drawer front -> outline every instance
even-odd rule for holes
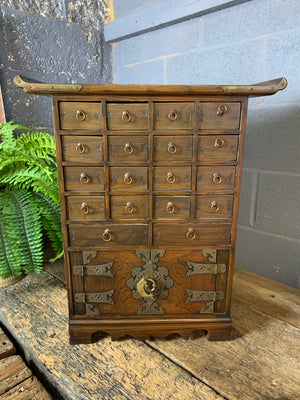
[[[199,129],[224,130],[239,129],[240,123],[240,103],[202,102],[200,105],[200,120]]]
[[[221,190],[233,190],[235,186],[235,180],[236,170],[234,166],[199,166],[197,169],[197,191],[204,190],[214,191]]]
[[[144,219],[148,218],[148,196],[135,195],[137,196],[111,196],[111,219],[131,219],[144,218]]]
[[[237,160],[238,135],[225,135],[221,136],[217,135],[205,135],[207,136],[200,135],[198,139],[198,161],[203,162],[223,162],[227,161],[228,162]]]
[[[101,103],[85,102],[60,102],[59,105],[60,123],[60,127],[63,131],[65,129],[80,130],[102,130],[102,108]]]
[[[65,189],[72,191],[72,190],[77,191],[104,191],[104,167],[64,167],[64,173]]]
[[[153,204],[154,212],[154,219],[188,219],[190,216],[190,206],[191,200],[190,196],[155,196]]]
[[[114,162],[146,162],[148,159],[148,136],[129,136],[108,136],[109,157],[109,161]]]
[[[187,103],[154,103],[154,129],[159,130],[180,130],[193,129],[194,125],[194,103],[190,102],[191,103],[185,102]]]
[[[209,224],[153,224],[153,245],[160,246],[204,246],[226,246],[230,244],[231,232],[231,223],[211,223]]]
[[[92,136],[61,136],[62,144],[62,157],[63,161],[76,162],[86,162],[84,163],[93,162],[103,162],[103,154],[102,137]]]
[[[69,244],[72,247],[76,247],[80,246],[87,247],[103,247],[126,246],[146,246],[148,243],[148,224],[125,224],[119,225],[115,224],[103,223],[104,224],[90,225],[75,225],[71,224],[68,226]]]
[[[85,220],[98,219],[105,219],[105,211],[104,196],[68,196],[66,199],[67,211],[67,215],[68,219],[81,219]]]
[[[179,167],[175,167],[172,166],[168,167],[153,167],[154,179],[154,190],[180,191],[181,190],[191,190],[191,167],[184,167],[186,166]]]
[[[148,190],[148,167],[134,167],[126,166],[124,167],[110,167],[110,190],[118,192],[123,191],[129,191],[142,192]]]
[[[192,136],[154,136],[154,144],[153,157],[154,161],[192,161],[193,153],[193,141]]]
[[[234,195],[197,195],[196,198],[196,218],[232,218]]]
[[[148,130],[148,104],[136,104],[130,103],[128,104],[122,103],[118,104],[107,104],[107,122],[109,130]]]

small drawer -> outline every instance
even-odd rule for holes
[[[154,196],[153,211],[155,219],[188,219],[190,216],[190,196]]]
[[[104,191],[104,167],[64,167],[64,175],[65,189],[71,191]]]
[[[148,190],[148,167],[135,167],[125,166],[123,167],[110,167],[110,190],[118,192],[125,191],[129,191],[142,192]]]
[[[196,198],[196,219],[207,218],[232,218],[234,195],[198,195]]]
[[[110,202],[111,206],[111,219],[133,219],[144,218],[142,219],[148,218],[148,196],[135,195],[137,196],[111,196]]]
[[[194,129],[194,103],[190,102],[184,103],[154,103],[154,130],[179,130]]]
[[[237,161],[238,135],[225,135],[221,136],[217,135],[210,135],[202,136],[202,135],[198,137],[198,161],[203,162],[226,162]]]
[[[222,190],[233,190],[235,186],[235,180],[236,170],[234,166],[199,166],[197,169],[197,190],[200,191],[213,191],[211,192]]]
[[[153,245],[162,246],[166,245],[173,246],[214,246],[226,246],[230,244],[231,232],[231,223],[211,223],[209,224],[153,224]]]
[[[62,144],[62,157],[63,161],[76,162],[86,162],[84,163],[93,162],[99,162],[103,161],[103,156],[102,137],[92,136],[61,136]]]
[[[65,130],[69,129],[76,130],[102,130],[102,118],[101,103],[85,102],[60,102],[59,105],[60,125],[60,129]]]
[[[234,103],[212,102],[202,102],[200,105],[200,120],[199,129],[225,130],[239,129],[240,125],[240,103]]]
[[[169,167],[153,167],[154,179],[154,190],[180,191],[181,190],[191,190],[191,167],[175,167],[171,166]]]
[[[193,153],[193,140],[192,136],[154,136],[154,146],[153,157],[154,161],[192,161]]]
[[[69,246],[74,247],[104,247],[127,246],[146,246],[148,243],[148,224],[124,224],[120,225],[116,224],[102,223],[104,224],[90,225],[78,225],[72,224],[68,225]]]
[[[148,159],[148,136],[129,136],[108,136],[109,157],[109,161],[114,162],[146,162]]]
[[[66,196],[67,214],[68,219],[80,219],[87,220],[94,219],[105,219],[105,211],[104,196],[71,196],[67,197]]]
[[[128,103],[130,104],[121,103],[119,104],[107,104],[107,122],[109,130],[148,130],[148,103],[144,104],[136,104]]]

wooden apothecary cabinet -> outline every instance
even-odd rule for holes
[[[248,96],[272,95],[287,86],[284,78],[249,86],[222,86],[80,85],[41,84],[24,82],[18,75],[14,82],[28,93],[52,94],[59,181],[70,319],[70,343],[88,343],[100,332],[108,333],[114,338],[130,335],[136,338],[163,337],[176,332],[186,337],[194,330],[201,329],[207,331],[209,340],[229,340],[231,328],[230,306],[243,152]]]

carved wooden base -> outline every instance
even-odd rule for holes
[[[106,320],[98,321],[71,321],[69,326],[70,340],[70,344],[86,344],[96,342],[105,336],[110,335],[112,339],[120,339],[124,337],[129,336],[139,340],[145,340],[150,337],[158,339],[167,337],[172,334],[178,334],[187,339],[193,331],[202,330],[206,331],[208,340],[213,341],[223,341],[231,339],[231,318],[221,318],[223,319],[205,320],[193,319],[177,320],[173,319],[157,320]]]

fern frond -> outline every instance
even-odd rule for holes
[[[4,123],[0,123],[0,139],[1,137],[0,144],[0,150],[6,148],[6,147],[15,146],[14,130],[19,129],[23,129],[28,130],[28,128],[21,125],[15,124],[12,121]]]
[[[31,158],[35,160],[43,160],[47,164],[51,165],[55,164],[55,159],[56,151],[54,137],[48,133],[40,132],[32,132],[27,134],[21,134],[16,140],[16,144],[18,148],[22,150],[22,152],[26,154]]]

